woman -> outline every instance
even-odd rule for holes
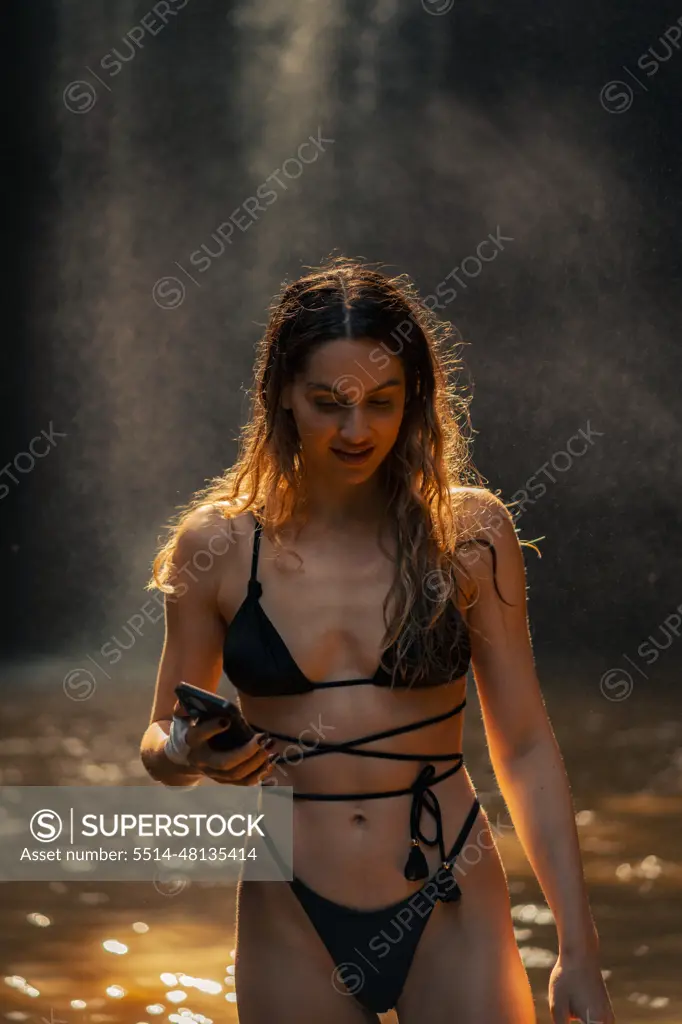
[[[405,277],[391,279],[357,261],[332,260],[283,289],[257,353],[255,406],[234,468],[198,493],[171,525],[171,536],[155,559],[153,585],[166,590],[166,636],[149,727],[142,741],[142,758],[153,778],[170,785],[192,785],[204,775],[222,784],[289,784],[294,790],[294,878],[290,883],[241,881],[237,893],[236,990],[241,1024],[377,1022],[377,1014],[395,1006],[401,1024],[534,1024],[530,986],[515,942],[506,879],[492,832],[461,756],[467,668],[473,664],[492,762],[518,834],[556,917],[560,950],[548,993],[554,1021],[614,1022],[598,963],[598,938],[587,901],[569,786],[538,685],[528,631],[523,558],[512,520],[504,504],[482,485],[471,464],[462,419],[468,424],[468,405],[448,377],[458,363],[444,348],[450,325],[436,320]],[[205,741],[225,725],[183,723],[173,691],[180,679],[216,691],[223,668],[238,690],[242,713],[258,732],[250,742],[230,753],[216,754]]]

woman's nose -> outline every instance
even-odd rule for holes
[[[354,405],[349,411],[344,414],[340,433],[346,443],[356,446],[369,440],[369,428],[366,415],[359,405]]]

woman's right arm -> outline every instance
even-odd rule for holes
[[[177,593],[165,597],[165,638],[158,671],[149,725],[141,740],[140,757],[149,774],[154,780],[170,786],[185,786],[197,784],[205,774],[197,767],[180,765],[169,759],[164,752],[176,703],[175,688],[182,680],[216,693],[221,676],[224,624],[218,608],[218,590],[220,578],[235,561],[235,531],[227,529],[227,521],[213,509],[203,506],[191,514],[177,540],[172,562],[171,580]],[[252,769],[259,768],[266,756],[254,738],[238,752]],[[221,731],[219,726],[207,724],[190,728],[207,733]],[[226,534],[231,538],[223,555],[213,555],[214,547],[222,553]]]

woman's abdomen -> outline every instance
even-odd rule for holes
[[[360,909],[384,906],[405,898],[417,890],[424,882],[409,882],[403,874],[410,849],[410,823],[411,795],[370,800],[338,801],[312,801],[294,800],[294,873],[322,896]],[[439,802],[442,816],[445,848],[448,853],[470,809],[475,793],[466,769],[462,768],[459,772],[431,788]],[[439,848],[421,844],[432,876],[440,866]],[[434,819],[424,809],[420,822],[421,831],[430,839],[436,836]],[[393,779],[393,784],[376,788],[401,788]],[[413,764],[414,778],[421,766]]]

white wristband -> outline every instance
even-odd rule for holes
[[[186,718],[174,715],[172,719],[169,735],[164,748],[164,752],[169,760],[179,765],[187,766],[191,765],[188,758],[191,749],[186,742],[186,735],[190,724],[190,720]]]

